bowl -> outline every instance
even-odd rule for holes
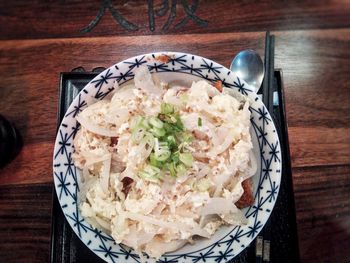
[[[188,85],[197,80],[204,79],[211,82],[221,80],[224,86],[236,90],[250,99],[251,123],[251,134],[254,147],[253,151],[258,163],[258,169],[253,178],[253,184],[255,201],[253,205],[243,210],[248,223],[242,226],[223,226],[209,239],[203,239],[196,241],[193,245],[189,244],[176,251],[164,255],[156,262],[223,262],[228,261],[236,256],[252,242],[262,229],[273,209],[279,191],[281,176],[281,151],[278,135],[271,116],[260,99],[250,86],[225,67],[209,59],[190,54],[174,52],[159,52],[132,57],[118,63],[105,70],[88,83],[76,97],[68,109],[61,123],[56,137],[53,160],[53,174],[55,187],[60,205],[67,220],[75,233],[87,247],[97,255],[108,262],[141,262],[138,254],[130,248],[122,244],[116,244],[112,237],[102,231],[91,226],[82,216],[78,207],[79,201],[78,196],[81,171],[76,168],[72,160],[73,146],[73,140],[80,127],[76,117],[84,108],[93,103],[106,97],[113,89],[115,80],[121,85],[133,79],[135,70],[141,65],[147,65],[152,74],[156,74],[162,80],[166,82],[176,81]],[[146,262],[155,262],[155,259],[145,256]]]

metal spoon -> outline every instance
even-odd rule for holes
[[[237,76],[245,81],[249,85],[255,88],[255,92],[257,93],[261,86],[264,76],[264,65],[262,60],[258,53],[253,50],[243,50],[236,55],[233,60],[231,64],[230,68]]]

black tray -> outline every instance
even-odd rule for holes
[[[282,178],[278,197],[273,211],[268,222],[262,232],[270,238],[270,262],[299,262],[299,256],[295,210],[292,179],[287,129],[287,124],[285,114],[284,95],[282,71],[276,70],[274,76],[274,83],[273,88],[278,94],[278,105],[274,106],[273,116],[276,127],[278,131],[281,145],[282,155]],[[55,190],[54,189],[53,200],[52,225],[51,244],[51,263],[75,263],[104,262],[88,248],[82,243],[72,230],[65,218],[60,207]],[[86,73],[79,67],[75,72],[61,73],[58,119],[58,124],[60,123],[68,107],[74,98],[87,83],[98,74],[99,69],[95,72]],[[256,252],[255,241],[251,245],[244,250],[230,262],[235,263],[242,262],[263,262],[262,258],[256,258]]]

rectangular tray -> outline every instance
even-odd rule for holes
[[[278,94],[278,105],[274,105],[273,117],[280,139],[282,154],[282,175],[279,193],[276,203],[267,225],[271,228],[270,233],[270,262],[299,262],[299,254],[294,201],[292,177],[290,159],[286,117],[285,113],[284,94],[282,70],[276,70],[274,76],[274,89]],[[63,214],[54,188],[53,199],[51,245],[51,263],[95,263],[104,262],[88,248],[84,245],[71,229]],[[66,73],[61,73],[58,119],[58,126],[61,121],[67,109],[74,98],[79,92],[98,73],[82,72],[70,72]],[[255,253],[255,242],[253,241],[250,246],[244,250],[229,263],[243,263],[258,262]]]

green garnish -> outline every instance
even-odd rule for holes
[[[193,162],[193,157],[191,153],[180,153],[179,156],[180,161],[187,167],[191,167]]]
[[[168,170],[169,168],[170,174],[172,177],[176,177],[177,175],[176,167],[174,163],[172,162],[173,163],[169,163],[167,166]]]
[[[159,118],[154,117],[150,117],[149,120],[149,124],[153,126],[154,128],[158,128],[159,129],[163,128],[164,124]]]
[[[192,135],[184,130],[184,126],[181,120],[179,112],[176,109],[174,105],[167,103],[162,103],[159,115],[147,118],[139,116],[134,117],[130,126],[132,133],[132,141],[137,144],[144,143],[153,149],[148,159],[148,163],[138,175],[145,180],[153,182],[158,182],[162,179],[162,175],[165,171],[169,171],[172,177],[182,176],[182,175],[186,174],[187,169],[192,166],[193,159],[192,154],[186,151],[186,148],[190,143],[192,139]]]
[[[151,165],[156,167],[158,168],[162,168],[164,166],[164,162],[158,161],[157,158],[156,158],[154,153],[151,153],[149,159]]]
[[[174,135],[169,135],[166,137],[166,141],[171,149],[175,148],[177,144]]]
[[[176,170],[178,175],[181,176],[185,175],[187,169],[186,168],[183,164],[180,164],[176,166]]]
[[[138,174],[142,179],[153,182],[157,183],[161,177],[161,170],[157,167],[150,165],[146,165],[143,170],[138,173]]]
[[[155,128],[150,129],[150,131],[155,137],[159,138],[165,135],[166,133],[165,129],[161,128],[162,129],[157,128],[153,127]]]
[[[198,121],[198,126],[201,127],[202,127],[202,120],[199,116]]]
[[[177,151],[173,153],[172,152],[171,158],[172,162],[176,164],[179,163],[180,159],[179,157],[180,155],[178,151]]]
[[[202,178],[196,185],[196,187],[199,191],[203,192],[207,191],[210,187],[211,185],[210,180],[206,178]]]
[[[166,103],[162,103],[161,106],[161,114],[170,114],[174,113],[174,106],[172,104]]]

